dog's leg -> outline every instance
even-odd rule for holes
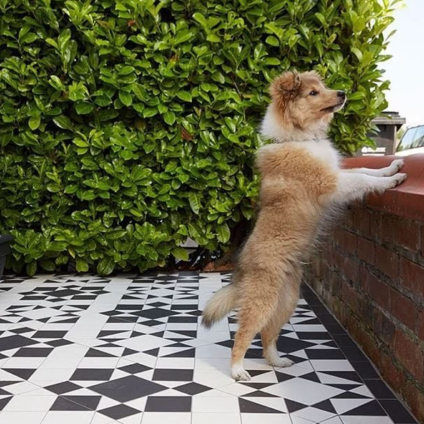
[[[282,326],[288,322],[296,307],[297,301],[292,302],[288,305],[286,299],[281,299],[279,307],[272,318],[268,323],[261,333],[263,349],[263,354],[267,361],[270,365],[279,368],[288,367],[294,364],[293,362],[287,358],[280,358],[276,345]]]
[[[255,324],[249,320],[244,320],[239,318],[239,329],[236,334],[234,346],[232,351],[231,368],[231,374],[233,378],[237,381],[249,381],[251,378],[250,374],[244,369],[243,361],[246,353],[253,339],[258,331],[256,327],[251,326]]]
[[[378,177],[387,177],[392,176],[398,173],[403,166],[405,162],[401,159],[397,159],[399,160],[395,160],[387,167],[379,169],[359,168],[349,169],[342,172],[354,173],[358,173]]]
[[[231,366],[232,376],[235,380],[240,380],[245,381],[250,380],[250,374],[244,369],[243,362],[244,357],[255,335],[262,331],[262,330],[274,315],[279,303],[278,291],[276,286],[272,287],[267,286],[268,290],[267,294],[258,292],[257,288],[244,294],[244,298],[240,302],[242,306],[238,314],[238,321],[239,327],[235,337],[234,346],[232,352]]]
[[[363,199],[365,195],[375,192],[376,193],[382,193],[388,189],[394,188],[406,180],[406,174],[399,173],[390,177],[377,177],[359,173],[353,173],[342,170],[339,175],[338,186],[334,195],[332,196],[334,201],[340,204],[351,202],[357,200]]]

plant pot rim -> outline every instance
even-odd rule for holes
[[[9,235],[0,235],[0,244],[8,243],[14,240],[13,236]]]

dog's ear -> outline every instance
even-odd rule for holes
[[[270,93],[273,99],[275,100],[293,98],[299,93],[301,86],[301,78],[299,73],[295,72],[285,72],[280,76],[275,79],[271,84],[270,89]]]

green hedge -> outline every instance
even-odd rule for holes
[[[382,81],[377,65],[385,59],[383,31],[391,21],[390,12],[395,1],[365,0],[108,0],[78,1],[34,0],[0,0],[0,233],[12,233],[16,239],[7,266],[16,271],[59,270],[75,263],[78,271],[94,270],[109,275],[114,269],[147,268],[165,265],[170,258],[187,259],[187,252],[178,246],[190,236],[208,251],[222,249],[228,243],[231,227],[243,217],[250,218],[257,185],[252,169],[252,157],[260,142],[256,129],[267,102],[267,86],[275,74],[292,67],[302,70],[316,69],[324,76],[331,87],[349,90],[349,103],[343,114],[338,115],[332,134],[336,143],[347,152],[370,142],[366,136],[372,118],[387,106],[383,95],[389,84]]]

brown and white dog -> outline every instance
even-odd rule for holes
[[[395,160],[389,167],[377,170],[365,169],[342,170],[340,166],[340,156],[327,137],[327,130],[334,113],[343,107],[346,97],[345,92],[328,89],[315,72],[299,73],[288,72],[273,80],[270,89],[272,101],[268,108],[262,124],[261,133],[275,142],[258,149],[256,164],[261,176],[259,212],[255,228],[241,251],[232,283],[218,291],[208,303],[203,313],[203,325],[210,327],[234,309],[239,309],[238,316],[239,325],[232,354],[232,376],[237,380],[249,380],[250,376],[243,366],[243,359],[255,335],[261,333],[264,356],[270,365],[277,367],[287,367],[293,363],[287,358],[280,358],[275,344],[281,328],[291,318],[299,299],[299,291],[302,274],[302,263],[308,258],[324,221],[336,207],[361,198],[371,192],[381,193],[402,183],[407,175],[398,173],[403,164],[402,160]]]

